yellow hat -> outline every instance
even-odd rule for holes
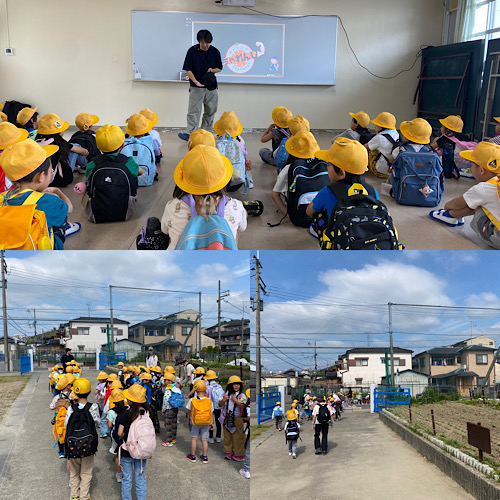
[[[78,395],[72,390],[69,396],[70,400],[74,400],[78,399]]]
[[[145,365],[141,365],[138,367],[139,371],[148,372],[149,372],[149,370]]]
[[[232,111],[227,111],[222,114],[220,118],[214,125],[214,130],[217,135],[220,136],[224,135],[225,133],[229,133],[232,138],[234,138],[242,134],[243,128],[237,115]]]
[[[297,415],[295,411],[292,409],[287,411],[287,419],[289,420],[293,420],[297,419]]]
[[[500,123],[500,117],[494,117],[494,120]]]
[[[201,380],[196,380],[194,383],[194,390],[197,392],[202,392],[206,390],[206,383],[205,381],[200,379]]]
[[[158,115],[150,110],[151,109],[147,108],[140,111],[141,116],[142,115],[152,122],[153,126],[157,124],[158,120]]]
[[[146,402],[146,388],[139,384],[134,384],[129,388],[124,390],[123,393],[124,397],[129,401],[138,403],[142,403]]]
[[[163,377],[164,380],[168,380],[172,382],[176,381],[175,380],[175,375],[171,373],[167,372],[166,371]]]
[[[9,122],[3,122],[3,120],[0,124],[0,150],[4,149],[9,145],[27,139],[28,135],[29,134],[27,130],[16,127],[15,125]]]
[[[277,400],[276,405],[281,405],[281,403],[282,402],[278,401]]]
[[[113,408],[117,402],[126,400],[123,394],[123,392],[119,389],[113,389],[111,392],[108,400],[110,405],[110,408]]]
[[[272,115],[272,119],[275,125],[281,128],[287,128],[288,122],[293,116],[292,112],[285,107],[281,106],[273,108]]]
[[[299,400],[295,399],[294,398],[293,403],[299,403]]]
[[[106,372],[102,371],[100,371],[96,378],[98,379],[96,380],[107,380],[108,376],[108,374]]]
[[[38,126],[38,133],[46,135],[55,134],[61,133],[68,129],[70,124],[64,121],[57,115],[53,113],[50,113],[43,116],[39,119]]]
[[[148,119],[143,115],[139,113],[135,113],[130,117],[126,120],[127,125],[126,128],[126,133],[132,136],[136,136],[145,134],[149,132],[153,127],[152,121]]]
[[[149,368],[150,372],[152,371],[154,372],[161,373],[161,368],[158,366],[153,366]]]
[[[68,384],[73,384],[77,378],[75,375],[71,374],[66,374],[65,376],[68,382]]]
[[[189,139],[187,145],[189,150],[190,150],[197,145],[200,144],[208,146],[216,147],[215,137],[212,133],[207,131],[203,129],[198,129],[190,134]]]
[[[152,380],[152,375],[150,373],[144,372],[140,375],[139,379],[142,380],[148,380],[148,381]]]
[[[68,386],[69,382],[66,376],[65,375],[60,377],[56,385],[56,389],[58,390],[62,390]]]
[[[248,400],[250,400],[251,394],[250,389],[247,389],[245,392],[246,397],[247,395]]]
[[[359,111],[358,113],[354,113],[350,112],[349,115],[356,120],[359,125],[364,128],[368,127],[370,122],[370,118],[368,114],[367,113],[363,111]]]
[[[8,117],[5,113],[0,111],[0,117],[2,121],[2,122],[6,122],[8,121]]]
[[[365,173],[368,163],[368,154],[366,148],[357,141],[346,138],[337,138],[329,149],[330,150],[321,150],[316,153],[316,157],[329,162],[347,172],[359,175]]]
[[[285,148],[288,153],[298,158],[307,159],[315,157],[320,148],[314,136],[311,132],[299,131],[285,142]]]
[[[208,370],[205,375],[205,380],[214,380],[218,378],[218,377],[215,371],[213,370]]]
[[[112,382],[118,379],[118,377],[116,373],[112,373],[108,376],[107,381],[111,381]]]
[[[66,366],[66,373],[73,373],[73,369],[74,370],[73,366],[68,366],[70,365]]]
[[[205,370],[202,366],[198,366],[193,372],[195,375],[199,375],[199,374],[203,375],[205,374]]]
[[[292,403],[291,407],[294,408],[296,408],[297,404],[298,403]]]
[[[463,129],[463,122],[460,116],[456,115],[451,115],[443,119],[439,119],[439,122],[446,128],[455,132],[461,133]]]
[[[243,383],[239,377],[235,375],[234,375],[230,377],[229,376],[228,384],[239,383],[239,384],[243,384]]]
[[[125,138],[125,134],[121,128],[115,125],[106,124],[98,129],[96,132],[96,143],[99,150],[105,153],[107,153],[115,151],[123,145]]]
[[[432,133],[432,128],[430,124],[425,119],[417,118],[411,121],[405,121],[401,123],[400,128],[401,133],[405,138],[414,143],[421,144],[429,144]]]
[[[164,372],[172,373],[175,374],[175,368],[173,366],[169,365],[167,365],[164,370]]]
[[[111,389],[123,389],[123,387],[121,381],[117,379],[118,380],[114,380],[111,385]]]
[[[73,390],[77,395],[82,394],[90,393],[91,389],[91,384],[89,380],[81,377],[76,380],[73,385]]]
[[[60,147],[52,145],[41,146],[31,139],[26,139],[6,147],[2,155],[1,165],[7,177],[12,181],[16,181],[26,176],[34,171],[43,164],[46,159],[57,151]]]
[[[372,123],[383,128],[388,129],[396,129],[396,120],[395,116],[388,112],[381,112],[375,119],[371,120]]]
[[[120,361],[120,362],[117,363],[117,366],[122,367],[124,366],[124,363]]]
[[[174,182],[179,188],[187,193],[195,195],[204,195],[216,192],[220,190],[226,186],[230,180],[233,172],[232,165],[229,159],[221,154],[216,148],[210,146],[198,145],[187,153],[177,166],[174,172]]]
[[[76,126],[82,131],[86,131],[87,130],[92,126],[99,122],[99,117],[95,115],[92,115],[88,113],[81,113],[76,116],[75,121]]]
[[[290,131],[291,135],[295,135],[300,131],[310,132],[310,126],[309,121],[300,115],[297,116],[290,118],[287,124],[287,126]]]
[[[489,142],[483,141],[478,144],[474,150],[468,150],[460,152],[460,156],[476,164],[485,169],[495,171],[488,168],[488,164],[493,162],[489,161],[493,158],[500,158],[500,146]]]
[[[16,119],[17,123],[18,123],[23,126],[28,122],[38,109],[37,107],[33,108],[25,107],[18,112]]]

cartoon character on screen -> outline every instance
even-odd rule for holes
[[[276,73],[279,71],[279,67],[280,67],[278,59],[276,57],[272,57],[270,60],[270,67],[269,71],[272,73]]]

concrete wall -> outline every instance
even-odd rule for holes
[[[149,107],[159,115],[158,127],[185,127],[188,97],[187,86],[181,83],[147,82],[132,82],[131,57],[131,10],[161,10],[249,14],[247,9],[216,6],[213,0],[87,0],[83,2],[55,0],[17,0],[1,3],[0,8],[0,101],[16,100],[38,106],[41,114],[55,112],[64,120],[74,124],[74,116],[83,111],[100,115],[100,124],[112,123],[124,126],[127,117],[143,108]],[[222,84],[219,93],[219,112],[232,109],[238,114],[245,128],[265,128],[271,122],[271,110],[278,105],[288,106],[294,113],[306,116],[314,129],[346,129],[350,122],[348,112],[363,109],[373,117],[382,111],[391,111],[401,121],[416,117],[416,108],[412,103],[420,67],[419,60],[412,69],[393,79],[374,78],[358,65],[348,47],[346,37],[339,24],[337,51],[336,87]],[[444,10],[442,3],[435,0],[391,0],[335,2],[331,0],[295,0],[280,2],[273,0],[259,0],[257,10],[274,15],[337,15],[341,17],[353,48],[362,64],[376,74],[387,78],[411,66],[421,45],[441,45]],[[15,56],[3,56],[3,48],[8,46],[5,9],[8,4],[8,31]],[[169,50],[169,47],[155,47],[154,50]]]
[[[101,328],[106,328],[106,324],[101,323],[97,324],[93,323],[77,322],[79,323],[70,323],[69,333],[71,334],[72,330],[80,328],[89,328],[89,335],[73,335],[66,342],[65,348],[70,348],[76,352],[79,350],[79,346],[84,346],[84,350],[94,350],[101,347],[101,345],[107,343],[107,332],[102,333]],[[114,324],[115,338],[117,340],[128,337],[128,324]],[[116,335],[118,330],[123,331],[122,335]]]

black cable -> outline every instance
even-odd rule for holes
[[[397,77],[401,74],[405,72],[411,71],[419,59],[422,55],[422,50],[429,45],[421,46],[416,55],[415,61],[413,63],[408,69],[402,70],[393,76],[387,77],[380,76],[375,74],[362,64],[359,60],[354,50],[351,45],[349,37],[346,29],[340,16],[336,15],[333,16],[329,15],[302,15],[292,16],[276,15],[270,14],[247,7],[242,7],[248,10],[256,13],[271,17],[280,18],[289,18],[291,17],[296,18],[319,17],[337,17],[344,32],[346,37],[348,46],[354,56],[355,59],[359,66],[376,78],[389,80]]]

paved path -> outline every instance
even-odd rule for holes
[[[48,372],[35,372],[32,378],[0,424],[0,500],[13,500],[35,498],[56,500],[69,498],[70,493],[65,461],[58,458],[50,423],[52,412],[48,409],[51,399],[48,389]],[[148,498],[189,500],[203,500],[221,498],[232,500],[241,500],[250,496],[250,481],[239,475],[238,470],[242,467],[242,463],[223,460],[222,443],[209,445],[209,463],[205,465],[200,462],[190,463],[186,458],[190,444],[186,418],[182,412],[179,418],[179,429],[177,443],[174,447],[161,447],[159,438],[155,455],[147,464]],[[95,459],[91,493],[92,500],[120,500],[120,485],[115,481],[113,456],[108,452],[110,440],[99,440],[99,449]],[[84,374],[95,385],[97,371],[84,370]],[[160,436],[164,439],[163,425]]]
[[[326,456],[314,454],[312,422],[302,420],[301,435],[302,441],[298,441],[298,455],[296,461],[289,456],[284,433],[271,429],[251,442],[252,469],[251,490],[251,500],[257,500],[274,498],[279,499],[291,498],[359,500],[365,498],[385,500],[466,500],[474,498],[427,460],[380,421],[377,415],[369,413],[368,408],[343,411],[344,418],[329,430],[329,451]]]

